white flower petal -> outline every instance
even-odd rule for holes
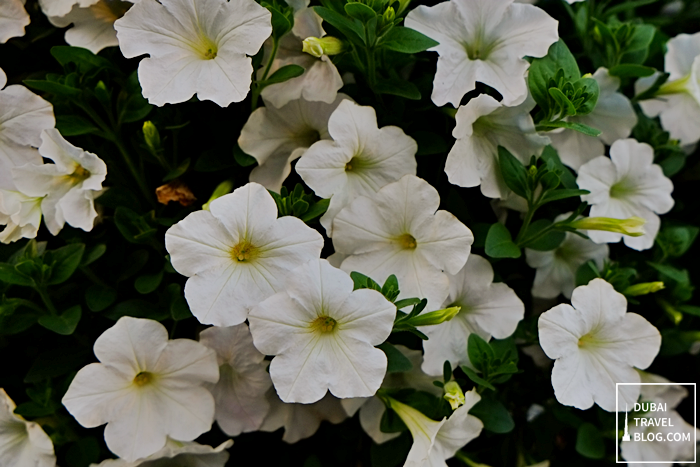
[[[5,0],[0,5],[0,43],[4,43],[12,37],[19,37],[25,35],[25,28],[30,22],[30,18],[25,9],[22,0]],[[4,84],[0,79],[0,90]]]

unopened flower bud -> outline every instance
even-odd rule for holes
[[[461,406],[465,404],[465,397],[463,392],[459,384],[454,381],[450,381],[444,385],[444,394],[443,398],[450,403],[452,410],[455,410]]]
[[[158,130],[154,124],[150,121],[146,121],[143,125],[142,129],[144,136],[145,141],[148,147],[152,152],[156,152],[160,150],[161,144],[160,136]]]
[[[303,41],[303,47],[302,51],[318,58],[324,55],[336,55],[340,53],[344,50],[344,43],[338,38],[328,36],[323,38],[309,37]]]
[[[645,219],[635,216],[625,219],[618,219],[603,217],[591,217],[578,219],[570,224],[571,227],[581,230],[595,230],[615,232],[634,237],[642,236],[646,233],[643,227],[646,222]]]
[[[391,6],[386,9],[386,10],[383,15],[383,19],[384,23],[389,23],[394,21],[395,17],[395,10]]]
[[[459,313],[461,307],[457,306],[452,307],[418,315],[408,320],[408,324],[415,326],[420,326],[437,325],[450,320]]]
[[[637,296],[644,295],[657,292],[665,288],[664,282],[659,281],[653,282],[641,283],[630,286],[623,291],[623,294],[629,296]]]
[[[233,190],[233,182],[230,180],[226,180],[218,185],[211,196],[209,200],[203,205],[202,210],[208,210],[211,203],[215,200],[229,193]]]

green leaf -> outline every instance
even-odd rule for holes
[[[97,244],[88,250],[83,256],[82,261],[80,265],[81,267],[89,265],[96,261],[104,255],[107,249],[106,245],[102,243]]]
[[[421,94],[416,85],[410,82],[399,79],[379,79],[374,88],[377,93],[393,95],[413,100],[421,100]]]
[[[562,109],[563,116],[572,116],[577,115],[576,108],[573,104],[568,98],[560,89],[552,87],[547,90],[549,94]]]
[[[366,23],[377,16],[374,10],[368,6],[362,3],[356,2],[349,2],[345,4],[344,9],[347,15],[351,17]]]
[[[234,159],[241,167],[246,167],[251,166],[257,163],[257,160],[253,157],[247,154],[236,144],[233,149],[233,153]]]
[[[528,74],[528,85],[531,93],[536,102],[543,108],[547,108],[549,99],[550,79],[554,78],[559,69],[563,70],[565,78],[571,81],[578,80],[581,76],[576,60],[569,50],[565,43],[561,39],[549,47],[548,54],[544,57],[534,59],[530,66]]]
[[[117,291],[113,288],[94,284],[86,289],[85,294],[86,303],[89,309],[93,312],[99,312],[104,310],[113,304],[117,297]]]
[[[498,148],[499,165],[501,173],[508,187],[516,194],[526,199],[529,199],[528,176],[527,170],[523,164],[504,147],[500,146]]]
[[[482,421],[486,430],[496,433],[502,434],[511,432],[515,426],[511,415],[503,404],[497,400],[487,397],[483,397],[470,411],[470,414],[474,415]]]
[[[0,281],[9,284],[16,285],[29,286],[31,287],[36,286],[34,280],[30,277],[22,273],[16,269],[15,265],[7,263],[0,263]]]
[[[654,74],[656,70],[651,67],[634,64],[623,64],[612,67],[609,71],[610,76],[615,76],[623,78],[634,78],[645,77],[650,76]]]
[[[570,169],[563,165],[556,150],[551,145],[547,145],[544,149],[540,158],[546,162],[549,170],[554,170],[559,176],[564,187],[568,189],[578,189],[576,182],[576,178],[573,174]]]
[[[45,417],[51,415],[55,413],[57,408],[55,405],[50,403],[46,405],[42,405],[32,401],[26,402],[20,404],[15,408],[14,413],[23,417],[28,418],[32,418]]]
[[[398,309],[402,309],[406,307],[415,305],[421,302],[422,301],[418,298],[407,298],[409,299],[404,299],[396,301],[395,305]]]
[[[172,318],[176,321],[187,319],[193,316],[185,299],[180,284],[171,284],[167,286],[167,291],[170,296],[170,313]]]
[[[311,205],[309,209],[302,215],[299,217],[302,221],[307,223],[321,216],[326,212],[328,208],[330,203],[330,199],[322,199]]]
[[[700,228],[689,226],[678,226],[674,227],[664,227],[656,238],[657,242],[666,255],[674,257],[680,257],[684,255],[692,245],[700,232]]]
[[[462,366],[461,368],[463,371],[471,381],[478,385],[480,385],[492,390],[496,390],[494,386],[486,380],[481,377],[475,372],[470,368],[466,366]]]
[[[267,8],[271,14],[271,23],[273,31],[272,36],[276,39],[280,38],[287,33],[292,29],[293,25],[289,18],[276,8],[273,6],[268,6]]]
[[[141,294],[148,294],[156,290],[160,284],[164,275],[162,270],[155,274],[143,275],[138,277],[135,281],[134,285],[136,290]]]
[[[388,362],[387,373],[406,372],[410,371],[413,366],[410,360],[400,351],[394,346],[388,342],[384,342],[383,344],[376,346],[386,354]]]
[[[648,262],[649,265],[665,276],[676,282],[680,284],[686,284],[690,283],[688,271],[684,269],[680,270],[671,266],[658,263]]]
[[[116,67],[108,60],[95,54],[89,50],[84,48],[69,46],[53,46],[50,52],[53,57],[64,67],[71,62],[78,66],[78,71],[83,74],[90,72],[91,70],[103,68],[115,69]]]
[[[80,320],[82,312],[80,305],[77,305],[70,308],[58,316],[46,315],[39,317],[38,322],[43,327],[61,335],[71,335],[75,330]]]
[[[157,229],[148,222],[146,218],[148,215],[144,216],[140,216],[132,210],[124,206],[120,206],[115,210],[114,221],[118,229],[127,241],[134,243],[147,243],[157,233]]]
[[[566,189],[566,188],[548,192],[542,197],[541,204],[543,204],[554,201],[564,199],[586,195],[590,193],[588,190],[572,189]]]
[[[382,40],[381,47],[397,52],[410,54],[422,52],[438,45],[438,42],[419,32],[410,28],[401,26],[396,26],[387,33]]]
[[[510,233],[504,225],[499,223],[494,223],[489,230],[486,238],[485,251],[488,256],[495,258],[519,258],[521,255],[521,250],[513,241]]]
[[[42,80],[24,80],[23,83],[28,87],[40,91],[56,95],[57,96],[74,99],[80,97],[82,93],[81,89],[74,88],[57,82]]]
[[[302,75],[305,71],[303,67],[294,64],[290,64],[282,67],[278,69],[270,76],[264,81],[260,84],[265,86],[278,83],[281,83],[291,79]]]
[[[337,29],[347,37],[351,41],[358,43],[366,44],[365,33],[363,25],[359,20],[354,19],[352,20],[336,12],[324,7],[315,6],[313,9],[322,19]]]
[[[586,135],[596,137],[600,135],[602,131],[580,123],[571,122],[563,121],[557,122],[548,122],[537,125],[538,132],[542,130],[547,131],[556,128],[564,128],[574,130]]]
[[[482,371],[488,367],[490,361],[495,358],[495,353],[488,343],[476,333],[469,334],[467,350],[470,362],[477,370]]]
[[[99,132],[100,130],[89,121],[82,117],[74,115],[56,115],[56,127],[64,137],[77,136],[86,134]]]
[[[416,142],[418,146],[416,156],[439,154],[443,154],[448,152],[450,148],[443,137],[437,133],[426,131],[416,131],[410,135]]]
[[[574,82],[573,86],[576,91],[581,91],[587,95],[587,97],[576,109],[576,115],[586,115],[593,111],[597,104],[598,98],[600,93],[600,89],[597,81],[592,78],[581,78]]]
[[[556,249],[564,240],[566,233],[562,231],[552,230],[533,241],[527,241],[523,246],[536,251],[548,251]],[[552,225],[552,221],[545,219],[540,219],[530,224],[523,237],[528,240]]]
[[[657,30],[655,26],[646,24],[639,24],[634,26],[634,31],[632,37],[627,43],[625,47],[625,52],[620,59],[620,63],[625,64],[632,64],[643,65],[649,54],[649,50]]]
[[[51,275],[47,285],[55,285],[63,283],[71,277],[80,264],[85,250],[85,244],[73,244],[45,253],[45,260],[50,258],[52,262]]]
[[[191,161],[189,157],[183,161],[176,167],[171,170],[163,179],[162,181],[165,182],[175,179],[183,175],[189,168]]]
[[[576,451],[585,457],[593,459],[602,459],[605,454],[605,447],[601,433],[601,430],[591,423],[583,423],[578,429],[576,443]]]

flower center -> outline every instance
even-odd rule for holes
[[[634,192],[636,189],[624,180],[621,180],[611,186],[610,191],[610,198],[623,199]]]
[[[312,322],[311,327],[318,331],[325,333],[332,332],[336,328],[337,324],[336,320],[328,316],[320,316]]]
[[[409,234],[403,234],[398,238],[398,242],[401,246],[402,248],[407,249],[415,249],[417,246],[417,242],[415,238],[411,235]]]
[[[137,386],[142,387],[149,384],[153,381],[153,374],[149,372],[139,372],[134,378],[133,383]]]
[[[212,47],[211,47],[207,49],[208,50],[204,53],[204,57],[208,59],[212,59],[216,58],[217,54],[217,52],[216,48]]]
[[[231,249],[231,256],[235,261],[240,262],[247,262],[252,260],[256,257],[258,253],[258,249],[254,246],[247,240],[243,240]]]
[[[90,177],[91,173],[86,169],[80,165],[77,165],[73,173],[68,176],[76,183],[78,183]]]
[[[578,346],[581,347],[590,347],[595,345],[595,337],[590,334],[586,334],[579,338],[578,342]]]
[[[202,33],[199,46],[199,51],[202,57],[206,60],[211,60],[216,58],[218,53],[218,46],[212,40],[207,37]]]

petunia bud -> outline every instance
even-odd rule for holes
[[[215,200],[231,192],[233,188],[233,183],[231,180],[227,180],[222,182],[216,187],[209,200],[203,205],[202,210],[208,210],[211,203]]]
[[[603,217],[591,217],[579,219],[569,224],[573,228],[581,230],[595,230],[615,232],[634,237],[644,236],[645,232],[643,227],[647,220],[636,216],[625,219],[618,219]]]
[[[157,152],[160,150],[161,144],[160,136],[158,130],[154,124],[150,121],[145,121],[142,128],[144,136],[145,141],[149,149],[153,152]]]
[[[444,389],[445,394],[444,394],[443,398],[450,403],[452,410],[455,410],[461,406],[465,404],[465,397],[463,392],[459,384],[454,381],[451,381],[445,384]]]
[[[336,55],[340,53],[344,50],[344,42],[337,38],[328,36],[323,38],[309,37],[303,41],[303,47],[302,51],[318,58],[324,55]]]
[[[410,319],[407,323],[414,326],[422,326],[437,325],[450,320],[458,314],[461,308],[462,307],[456,306],[447,308],[427,313],[421,314]]]
[[[384,13],[382,18],[384,22],[385,23],[389,23],[394,21],[395,17],[395,12],[394,8],[390,6],[387,9]]]
[[[623,292],[623,294],[629,296],[637,296],[644,295],[657,292],[665,288],[664,282],[659,281],[654,282],[640,283],[627,287]]]

